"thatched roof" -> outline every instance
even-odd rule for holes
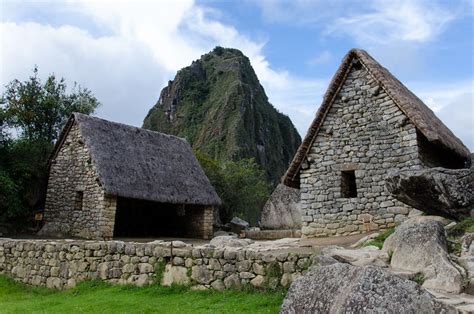
[[[355,61],[359,61],[363,66],[393,100],[400,109],[415,126],[426,138],[430,142],[462,158],[467,160],[470,155],[469,149],[464,145],[460,139],[456,137],[422,101],[389,72],[386,68],[383,67],[364,50],[356,49],[351,49],[343,59],[339,68],[332,79],[327,91],[312,123],[308,130],[307,134],[295,155],[292,162],[289,167],[282,180],[284,184],[293,187],[299,187],[299,172],[300,166],[309,151],[322,123],[347,75]]]
[[[127,125],[113,122],[77,113],[73,113],[70,118],[58,142],[55,151],[59,148],[73,123],[78,123],[86,145],[90,149],[92,161],[96,167],[101,183],[107,194],[130,198],[177,204],[220,205],[221,201],[194,155],[188,142],[181,138]]]

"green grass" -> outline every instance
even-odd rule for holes
[[[111,285],[103,282],[95,281],[82,282],[74,289],[60,291],[39,287],[33,287],[18,283],[8,278],[0,276],[0,313],[7,313],[108,313],[277,313],[284,297],[284,292],[265,292],[228,290],[220,292],[214,290],[198,291],[193,291],[184,286],[164,287],[154,285],[143,287]]]
[[[420,285],[424,285],[423,284],[425,280],[425,278],[423,274],[421,273],[417,273],[413,279],[411,280],[413,281]]]
[[[458,222],[457,225],[448,231],[449,235],[452,236],[456,237],[457,236],[461,236],[465,233],[473,233],[474,231],[474,217],[468,217]]]
[[[365,243],[363,246],[377,246],[380,250],[383,246],[384,241],[396,230],[393,228],[392,228],[385,230],[385,231],[373,239]]]

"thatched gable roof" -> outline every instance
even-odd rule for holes
[[[55,149],[57,151],[73,123],[77,123],[85,142],[91,153],[92,162],[96,167],[100,181],[107,194],[130,198],[177,204],[220,205],[220,200],[194,155],[188,142],[181,138],[127,125],[113,122],[77,113],[73,113],[70,118],[59,139]],[[53,151],[52,159],[56,155]]]
[[[386,68],[383,67],[365,51],[360,49],[351,49],[343,59],[339,68],[332,79],[314,119],[308,130],[307,134],[295,155],[289,167],[282,180],[285,185],[293,187],[299,187],[299,171],[301,164],[309,151],[316,136],[339,90],[343,84],[347,75],[355,62],[359,61],[363,66],[393,100],[400,109],[410,120],[421,133],[426,137],[428,141],[445,149],[464,159],[468,159],[470,155],[469,149],[464,145],[460,139],[456,137],[422,101],[389,72]]]

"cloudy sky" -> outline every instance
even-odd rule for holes
[[[474,52],[473,47],[474,9],[473,0],[440,1],[434,0],[387,0],[333,1],[319,0],[271,1],[176,1],[48,1],[34,0],[20,1],[0,0],[0,90],[12,79],[26,80],[35,64],[39,66],[40,73],[43,78],[52,73],[65,78],[71,85],[74,81],[91,90],[103,104],[97,115],[104,118],[139,126],[150,108],[155,104],[161,90],[180,68],[186,66],[217,45],[240,49],[248,56],[271,102],[276,108],[290,117],[303,137],[320,103],[328,83],[346,52],[353,47],[364,48],[429,105],[437,114],[472,151],[474,150]]]

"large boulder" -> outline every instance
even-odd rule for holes
[[[409,170],[401,171],[391,174],[385,180],[387,189],[391,193],[393,197],[408,205],[430,214],[445,216],[458,219],[469,215],[470,211],[474,208],[474,167],[468,169],[456,169],[434,168],[418,170]]]
[[[455,309],[436,301],[434,297],[414,282],[399,277],[377,266],[369,266],[359,267],[341,263],[334,263],[324,266],[312,267],[304,276],[300,277],[293,282],[280,309],[280,313],[456,313]]]
[[[297,229],[301,228],[301,218],[300,195],[300,190],[288,187],[283,184],[279,184],[275,189],[264,206],[261,216],[261,223],[260,225],[262,229]]]
[[[474,233],[466,233],[463,237],[461,243],[461,254],[458,260],[461,265],[466,269],[468,277],[466,291],[467,293],[474,294]]]
[[[391,268],[396,271],[403,271],[422,274],[424,281],[422,285],[423,287],[450,293],[458,293],[462,291],[463,276],[457,266],[450,260],[448,252],[445,231],[442,223],[429,217],[420,216],[409,219],[397,227],[394,233],[385,240],[382,250],[391,256],[390,263]]]

